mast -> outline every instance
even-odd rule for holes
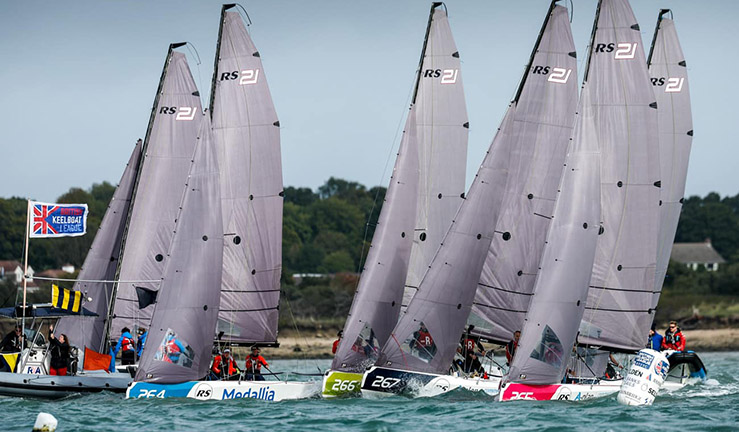
[[[521,79],[514,98],[513,98],[512,102],[517,102],[519,99],[524,88],[526,81],[539,48],[543,36],[549,22],[550,18],[558,0],[552,0],[537,38],[528,61],[527,66]]]
[[[157,113],[157,109],[164,85],[173,50],[186,44],[185,42],[169,44],[167,54],[160,78],[153,104],[144,140],[141,149],[140,161],[136,171],[133,189],[131,199],[118,255],[118,261],[114,279],[118,280],[120,275],[122,259],[124,255],[127,236],[129,228],[132,211],[134,207],[137,192],[141,174],[146,160],[146,156],[152,129]],[[118,281],[113,286],[110,304],[106,317],[106,323],[104,333],[106,346],[110,338],[110,328],[115,304],[115,300],[118,288]]]
[[[237,4],[224,4],[222,6],[220,18],[218,36],[215,56],[214,59],[214,70],[212,79],[210,92],[209,111],[210,117],[212,121],[217,79],[219,70],[218,66],[220,58],[221,46],[224,22],[226,17],[226,11],[234,7]]]
[[[420,83],[420,79],[424,61],[426,54],[427,45],[433,19],[434,10],[439,6],[443,5],[443,2],[432,2],[422,48],[419,62],[415,79],[413,95],[412,94],[411,105],[415,105],[419,87]]]
[[[669,9],[661,9],[658,15],[657,21],[653,35],[649,53],[647,59],[647,65],[651,67],[652,59],[659,32],[664,15],[668,14],[673,12]]]

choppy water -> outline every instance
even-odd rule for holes
[[[273,403],[244,399],[215,402],[167,399],[125,400],[119,394],[99,394],[51,402],[10,398],[0,399],[0,431],[30,431],[39,411],[51,412],[59,421],[58,431],[202,431],[282,430],[317,431],[335,430],[350,431],[424,431],[491,430],[495,429],[552,431],[559,430],[603,431],[648,430],[739,430],[739,352],[726,353],[704,353],[701,357],[709,371],[709,383],[699,383],[670,394],[661,394],[652,407],[628,407],[619,405],[614,396],[597,400],[577,402],[519,402],[497,403],[490,396],[464,391],[453,392],[438,398],[369,400],[358,399],[330,400],[319,399]],[[273,361],[272,370],[315,372],[317,365],[324,369],[331,363],[327,360],[303,361]]]

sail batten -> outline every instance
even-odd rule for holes
[[[261,60],[239,13],[225,6],[222,10],[216,63],[212,84],[211,112],[215,144],[218,150],[221,173],[221,200],[224,228],[223,273],[220,314],[216,333],[223,332],[222,340],[237,343],[275,343],[277,338],[282,260],[282,225],[283,191],[279,123],[272,100]]]
[[[199,125],[202,117],[202,108],[197,89],[184,54],[173,50],[173,45],[170,47],[155,101],[146,138],[143,145],[141,165],[137,177],[126,230],[123,240],[117,280],[127,281],[161,280],[166,263],[179,209],[182,189],[190,168]],[[135,283],[124,282],[116,284],[116,301],[112,309],[110,335],[116,336],[122,328],[135,326],[148,327],[154,306],[138,309],[135,287],[142,287],[156,292],[159,288],[158,283],[145,282]]]

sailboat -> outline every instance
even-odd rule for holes
[[[138,306],[135,288],[142,286],[157,287],[161,277],[155,271],[167,252],[159,247],[173,230],[179,202],[171,199],[174,191],[181,192],[192,155],[196,129],[191,125],[199,123],[200,101],[185,56],[174,50],[185,43],[170,45],[152,109],[145,139],[135,147],[125,171],[97,234],[74,289],[84,293],[85,300],[81,305],[90,313],[77,316],[54,314],[43,319],[58,320],[55,333],[68,335],[72,344],[85,352],[106,353],[111,329],[134,324],[141,326],[146,325],[145,314]],[[124,392],[132,379],[130,372],[108,374],[103,371],[83,371],[74,376],[59,377],[46,375],[49,359],[45,350],[35,349],[30,356],[23,356],[19,370],[35,376],[34,380],[27,380],[28,375],[6,374],[0,375],[0,392],[7,387],[10,394],[44,397],[62,397],[72,394],[105,390]]]
[[[648,158],[651,178],[658,190],[656,199],[650,187],[649,207],[645,206],[644,200],[631,202],[624,214],[624,221],[618,233],[619,241],[604,235],[604,247],[614,255],[610,264],[602,264],[600,268],[616,268],[607,279],[599,273],[597,257],[579,342],[587,347],[597,347],[600,352],[606,351],[633,354],[644,348],[646,337],[653,321],[667,268],[681,209],[693,132],[686,64],[672,19],[666,17],[670,10],[660,10],[647,62],[653,95],[656,100],[658,125],[654,130],[657,139],[650,137]],[[706,370],[697,354],[689,351],[669,356],[671,372],[663,388],[673,390],[684,386],[690,377],[706,379]],[[596,375],[601,376],[603,369],[595,369]],[[658,155],[659,163],[655,162],[655,151]],[[615,327],[606,323],[620,323]],[[655,211],[654,200],[659,201]]]
[[[466,197],[408,308],[393,330],[391,338],[383,347],[378,362],[364,374],[361,391],[366,396],[385,396],[396,394],[431,396],[460,388],[494,394],[498,392],[500,376],[465,377],[449,373],[465,323],[470,313],[480,275],[492,241],[497,235],[508,241],[512,234],[496,232],[496,228],[513,165],[518,163],[538,145],[564,146],[570,137],[577,89],[572,75],[576,76],[576,62],[566,9],[553,1],[548,10],[540,33],[514,99],[510,104],[500,127]]]
[[[629,338],[633,334],[621,324],[632,318],[632,310],[613,300],[627,291],[640,292],[653,291],[659,199],[659,167],[657,135],[657,105],[651,87],[643,52],[639,27],[627,0],[600,0],[597,7],[572,144],[569,150],[547,242],[517,350],[501,388],[499,400],[580,400],[607,395],[619,390],[621,382],[601,382],[597,377],[582,381],[566,371],[575,343],[605,345],[606,339],[620,333]],[[620,315],[607,321],[599,320],[596,310]],[[644,332],[638,339],[640,349],[644,344]]]
[[[422,52],[417,71],[411,104],[393,172],[366,262],[335,357],[323,380],[323,395],[328,397],[359,393],[363,371],[376,361],[379,348],[386,343],[402,309],[414,294],[421,276],[441,241],[444,230],[449,226],[463,194],[468,127],[460,70],[460,61],[451,33],[446,11],[438,1],[431,5]]]
[[[162,291],[166,296],[159,299],[155,310],[153,332],[162,340],[160,344],[145,348],[141,366],[135,381],[127,393],[127,397],[189,397],[199,399],[253,398],[271,401],[309,397],[319,391],[319,382],[277,381],[200,381],[206,374],[216,328],[220,336],[219,343],[268,345],[276,345],[281,255],[282,181],[279,142],[279,125],[263,71],[259,54],[250,38],[240,14],[230,10],[236,5],[223,5],[211,97],[212,131],[208,115],[200,132],[201,139],[192,169],[196,172],[206,169],[199,164],[220,162],[215,166],[209,165],[206,172],[216,169],[217,196],[207,197],[208,206],[218,206],[220,238],[207,246],[192,240],[198,249],[192,256],[177,252],[176,243],[171,250],[179,269],[199,268],[205,262],[221,270],[208,279],[168,284],[165,274]],[[187,193],[182,207],[183,223],[193,223],[203,232],[216,230],[215,221],[206,227],[203,221],[186,221],[184,212],[202,209],[204,197],[195,195],[188,199]],[[184,369],[177,358],[174,368],[167,363],[166,356],[174,341],[188,341],[178,351],[193,354]],[[178,289],[196,292],[191,298],[176,294]],[[207,178],[209,193],[213,193],[210,173]],[[184,233],[180,240],[176,232],[174,241],[189,241]],[[211,312],[203,315],[200,311],[206,304]],[[198,331],[189,327],[186,322],[197,323]],[[200,330],[211,333],[208,338],[200,334]],[[210,255],[219,255],[218,261],[211,260]],[[216,157],[206,156],[214,150]],[[217,244],[221,249],[210,249]],[[213,296],[217,298],[215,310]]]

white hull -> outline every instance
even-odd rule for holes
[[[300,382],[296,381],[192,381],[178,384],[160,384],[140,382],[133,382],[126,392],[126,398],[166,398],[183,397],[201,400],[223,400],[249,398],[267,401],[278,401],[310,398],[318,394],[321,388],[321,382],[317,381]]]
[[[500,377],[491,377],[487,379],[478,378],[467,378],[459,376],[434,374],[404,371],[396,369],[372,367],[365,374],[362,379],[361,393],[363,397],[377,399],[401,394],[412,397],[434,397],[461,388],[471,391],[482,392],[491,395],[495,395],[499,392]]]

